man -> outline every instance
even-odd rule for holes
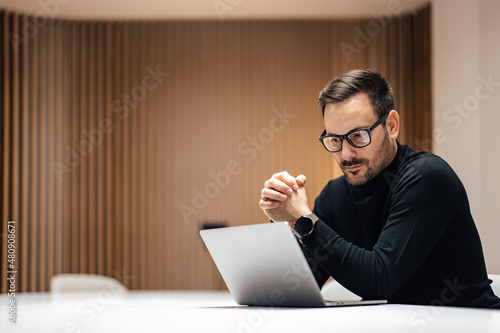
[[[331,276],[348,289],[365,299],[387,299],[391,303],[500,308],[500,299],[494,295],[487,274],[480,239],[471,214],[465,189],[458,177],[444,160],[428,152],[417,152],[397,141],[399,130],[399,114],[395,111],[391,87],[380,74],[366,70],[355,70],[334,79],[321,91],[319,99],[326,129],[319,138],[327,151],[332,152],[345,176],[329,181],[316,200],[313,212],[309,208],[305,190],[306,176],[293,177],[286,172],[275,173],[265,184],[259,205],[271,220],[293,223],[294,232],[301,242],[304,252],[320,286]]]

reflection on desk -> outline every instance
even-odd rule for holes
[[[421,306],[399,305],[392,304],[355,307],[312,308],[264,308],[237,306],[227,292],[182,291],[135,291],[122,295],[115,295],[110,293],[68,294],[53,295],[49,293],[17,293],[15,299],[16,325],[9,325],[9,297],[5,294],[0,294],[0,332],[131,332],[215,332],[219,333],[298,332],[396,332],[400,333],[421,332],[500,332],[500,310]]]

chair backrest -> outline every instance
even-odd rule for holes
[[[487,276],[493,281],[491,284],[492,289],[496,296],[500,297],[500,275],[490,274]]]
[[[113,293],[121,294],[127,292],[127,288],[125,286],[115,279],[110,277],[92,274],[59,274],[52,277],[50,287],[52,293],[77,292],[109,291]]]
[[[321,290],[321,293],[324,299],[331,300],[361,300],[362,298],[348,290],[335,280],[331,280],[326,283]]]

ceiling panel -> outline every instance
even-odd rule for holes
[[[430,2],[429,0],[287,0],[139,0],[0,0],[0,8],[14,11],[26,14],[59,18],[102,19],[217,19],[221,20],[242,19],[305,19],[370,17],[384,15],[397,15],[413,11]]]

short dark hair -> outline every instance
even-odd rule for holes
[[[337,77],[328,83],[320,93],[318,103],[321,107],[323,116],[325,111],[325,105],[331,103],[338,103],[358,93],[365,93],[368,95],[376,114],[380,117],[394,109],[395,109],[393,97],[392,89],[386,79],[378,73],[370,70],[354,70]]]

